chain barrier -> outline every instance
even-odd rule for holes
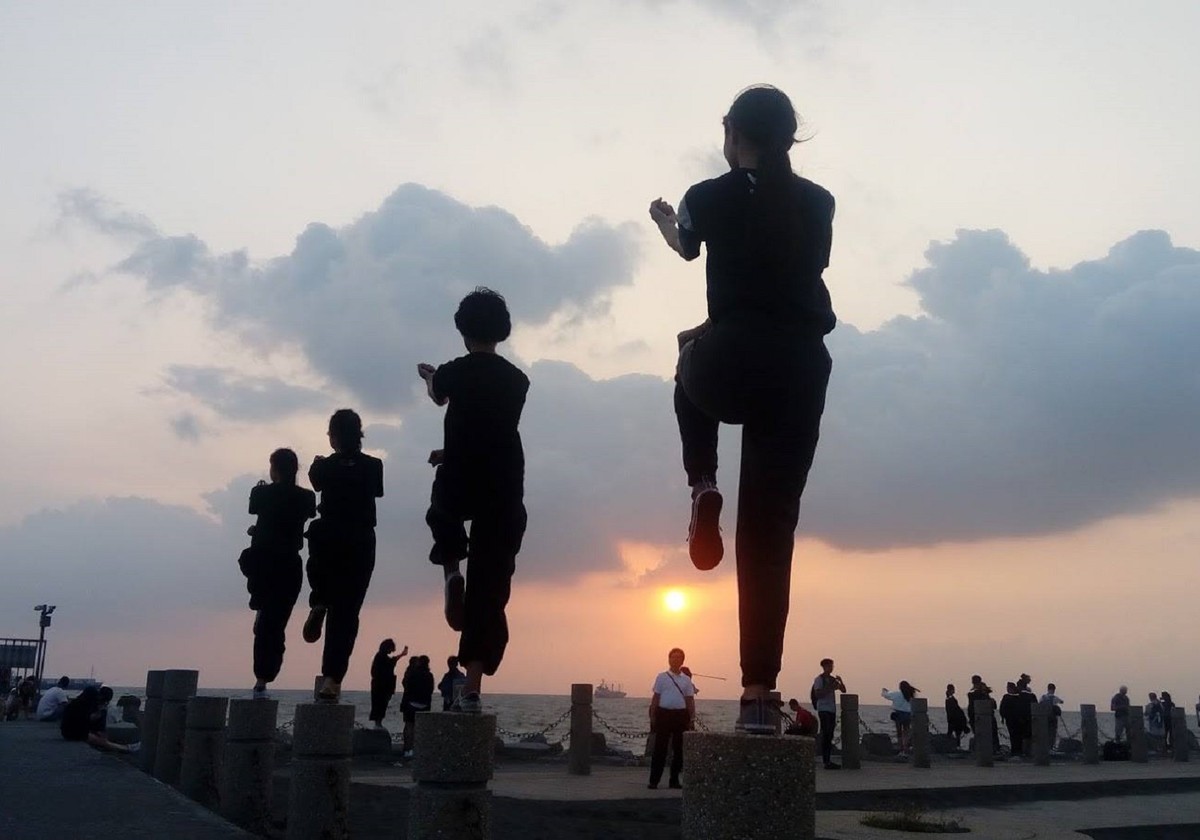
[[[600,723],[601,727],[607,731],[625,740],[634,741],[647,738],[651,733],[649,730],[637,732],[623,729],[605,720],[594,708],[592,714],[595,720]]]
[[[570,707],[555,720],[540,730],[527,732],[518,732],[506,729],[497,725],[496,731],[501,735],[521,741],[528,741],[540,737],[544,737],[557,728],[570,717],[573,707]],[[562,743],[569,739],[570,735],[569,731],[557,741],[552,743]]]

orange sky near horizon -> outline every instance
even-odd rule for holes
[[[964,686],[975,672],[995,686],[1028,671],[1039,691],[1051,680],[1070,706],[1093,701],[1104,707],[1119,683],[1128,684],[1135,699],[1166,688],[1186,707],[1200,690],[1200,677],[1191,666],[1190,638],[1168,635],[1180,615],[1191,612],[1200,573],[1190,559],[1171,555],[1171,546],[1195,544],[1200,534],[1200,499],[1141,516],[1114,519],[1068,534],[869,553],[839,551],[811,540],[798,542],[792,586],[792,606],[780,690],[802,698],[822,656],[832,656],[850,689],[871,704],[881,688],[907,678],[939,706],[946,682]],[[697,679],[704,698],[733,698],[738,692],[736,593],[730,564],[707,576],[679,561],[680,548],[625,544],[625,574],[592,575],[569,585],[521,582],[519,567],[509,612],[512,640],[502,671],[484,687],[491,692],[566,694],[572,682],[618,682],[633,696],[645,696],[670,647],[684,647],[693,670],[728,680]],[[141,685],[147,667],[199,667],[202,687],[250,686],[250,611],[180,615],[177,623],[151,634],[115,630],[84,639],[72,634],[69,607],[61,609],[51,630],[47,674],[86,675],[91,667],[111,685]],[[442,621],[438,582],[432,574],[425,596],[415,603],[385,604],[368,599],[346,688],[367,689],[370,657],[385,635],[430,656],[437,671],[454,648],[454,635]],[[320,648],[299,641],[303,598],[290,625],[289,649],[278,688],[307,688],[318,666]],[[664,606],[663,594],[672,588],[686,593],[686,609],[674,613]],[[668,556],[675,562],[657,569],[658,559]],[[126,617],[114,617],[113,626],[126,625]]]

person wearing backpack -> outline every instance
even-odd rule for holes
[[[824,770],[841,770],[841,766],[832,762],[832,746],[836,722],[837,699],[836,691],[846,692],[845,684],[839,676],[833,674],[834,661],[829,658],[821,659],[822,673],[815,678],[811,691],[811,701],[820,721],[821,748]]]

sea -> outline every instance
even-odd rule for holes
[[[499,734],[506,742],[518,741],[540,734],[551,744],[563,741],[569,732],[570,700],[568,695],[522,694],[484,694],[484,710],[496,715]],[[648,732],[648,697],[595,699],[593,706],[593,731],[604,733],[609,747],[640,755],[644,750]],[[698,728],[716,731],[732,731],[738,715],[737,700],[696,698]],[[890,721],[891,705],[861,705],[860,710],[863,731],[894,734],[894,724]],[[272,690],[271,697],[279,703],[278,721],[283,728],[290,726],[297,704],[311,701],[312,691],[294,690]],[[346,690],[341,698],[356,707],[356,725],[369,726],[370,692]],[[1078,738],[1081,724],[1079,711],[1064,710],[1058,726],[1058,736]],[[401,696],[395,695],[383,724],[397,739],[403,727],[399,706]],[[1112,713],[1097,712],[1101,743],[1111,738],[1115,727]],[[249,690],[243,689],[201,688],[198,693],[205,696],[250,697]],[[930,712],[931,732],[946,732],[946,720],[943,708],[935,707]],[[144,688],[113,687],[116,695],[129,694],[144,698]],[[1007,745],[1007,733],[1001,724],[1000,735],[1002,743]],[[440,696],[434,695],[435,704],[440,704]]]

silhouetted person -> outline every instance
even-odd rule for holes
[[[453,706],[456,688],[465,685],[466,676],[459,668],[459,661],[457,656],[450,656],[447,660],[447,670],[440,681],[437,687],[443,701],[443,711],[450,711]]]
[[[908,752],[910,747],[911,721],[911,701],[919,690],[903,680],[899,682],[898,691],[890,691],[885,688],[881,689],[881,696],[891,701],[893,709],[890,716],[895,725],[899,750],[902,754]]]
[[[1163,706],[1155,692],[1148,692],[1148,702],[1144,708],[1144,717],[1146,733],[1149,739],[1156,747],[1165,749],[1165,728],[1163,710]]]
[[[138,745],[119,745],[109,741],[106,734],[107,716],[102,704],[99,690],[94,686],[86,686],[78,697],[69,702],[65,708],[60,723],[60,731],[64,739],[70,741],[84,741],[98,749],[122,753],[138,752]]]
[[[971,677],[972,687],[967,696],[968,700],[968,718],[975,738],[987,737],[987,733],[980,733],[975,729],[976,700],[986,700],[994,713],[997,708],[997,702],[992,696],[992,689],[982,679],[978,674]],[[991,736],[993,753],[999,753],[1000,749],[999,732],[999,725],[995,714],[993,714],[991,723],[992,729]]]
[[[358,414],[349,409],[340,409],[330,417],[328,435],[333,453],[328,457],[317,456],[309,470],[310,484],[320,494],[319,517],[308,529],[309,551],[310,614],[304,625],[304,639],[311,643],[321,638],[323,623],[327,623],[321,669],[323,679],[317,698],[324,701],[338,701],[359,628],[359,616],[374,569],[376,542],[376,499],[384,495],[382,461],[362,452],[362,421]]]
[[[401,709],[404,721],[403,738],[403,748],[407,756],[412,754],[416,712],[430,710],[434,688],[434,678],[429,666],[428,656],[414,656],[410,660],[402,681],[404,691],[401,702]]]
[[[451,629],[461,632],[458,657],[466,671],[466,680],[458,702],[458,711],[474,713],[481,711],[481,677],[496,674],[510,639],[505,611],[511,592],[511,583],[527,523],[523,501],[525,459],[518,427],[530,384],[527,376],[495,351],[511,334],[511,318],[503,297],[490,289],[480,288],[463,298],[453,318],[468,353],[436,368],[423,362],[417,372],[426,383],[428,394],[437,405],[446,405],[443,449],[431,453],[429,461],[437,468],[426,519],[434,539],[430,560],[444,569],[445,617]],[[467,565],[465,581],[460,566],[465,558]],[[469,538],[465,522],[471,521]]]
[[[1114,741],[1120,742],[1127,729],[1130,703],[1127,686],[1121,685],[1117,694],[1110,699],[1110,711],[1114,713],[1115,726]]]
[[[955,739],[956,748],[961,748],[961,740],[964,734],[970,731],[967,717],[955,695],[956,690],[954,684],[948,684],[946,688],[945,710],[946,714],[948,734]]]
[[[1164,735],[1164,749],[1169,751],[1173,745],[1173,723],[1172,716],[1175,705],[1169,692],[1163,690],[1160,694],[1163,715]]]
[[[1018,690],[1017,709],[1017,716],[1020,729],[1021,743],[1020,755],[1028,755],[1032,747],[1032,721],[1033,717],[1032,708],[1037,702],[1037,697],[1030,688],[1031,678],[1026,674],[1022,674],[1016,685]]]
[[[811,700],[820,720],[821,750],[824,768],[828,770],[840,769],[840,766],[832,762],[832,746],[836,724],[837,700],[836,691],[846,692],[845,684],[840,677],[833,674],[834,660],[825,657],[820,663],[823,672],[815,677],[811,692]]]
[[[257,519],[247,532],[251,537],[251,546],[242,555],[239,561],[251,595],[250,607],[256,611],[253,633],[254,698],[266,698],[268,683],[276,679],[281,669],[285,651],[286,627],[300,593],[303,581],[303,566],[300,554],[305,523],[317,514],[315,494],[310,490],[297,486],[298,458],[292,449],[280,448],[271,453],[269,460],[270,483],[260,481],[251,491],[248,509]]]
[[[1009,681],[1006,685],[1006,691],[999,703],[999,715],[1002,722],[1007,726],[1010,742],[1012,755],[1017,756],[1023,754],[1023,743],[1024,731],[1021,716],[1021,705],[1020,692],[1016,684]]]
[[[397,680],[395,673],[396,662],[408,653],[408,646],[397,654],[395,641],[389,638],[382,641],[371,665],[371,708],[369,720],[374,722],[376,727],[382,729],[388,705],[396,690]]]
[[[1049,738],[1050,749],[1053,749],[1057,742],[1057,733],[1058,721],[1062,714],[1062,710],[1063,700],[1056,695],[1056,685],[1050,682],[1047,686],[1047,691],[1040,697],[1040,702],[1049,702],[1051,705],[1051,713],[1048,720]]]
[[[675,405],[692,505],[688,547],[693,563],[703,571],[717,566],[724,554],[719,522],[724,500],[717,486],[717,433],[721,422],[743,425],[736,547],[743,694],[738,729],[771,735],[778,712],[768,696],[777,685],[789,605],[790,575],[800,500],[815,453],[832,362],[822,339],[834,328],[835,318],[822,274],[830,259],[834,200],[829,192],[792,172],[789,157],[798,125],[792,103],[782,91],[760,85],[739,93],[724,119],[724,155],[731,172],[688,188],[677,212],[660,198],[651,203],[650,214],[668,245],[688,261],[696,258],[707,244],[706,288],[709,318],[702,326],[679,334],[680,353],[676,377]]]
[[[37,706],[36,716],[39,721],[48,722],[61,720],[65,708],[70,701],[67,690],[70,684],[70,677],[62,676],[55,686],[45,692],[40,699]]]

